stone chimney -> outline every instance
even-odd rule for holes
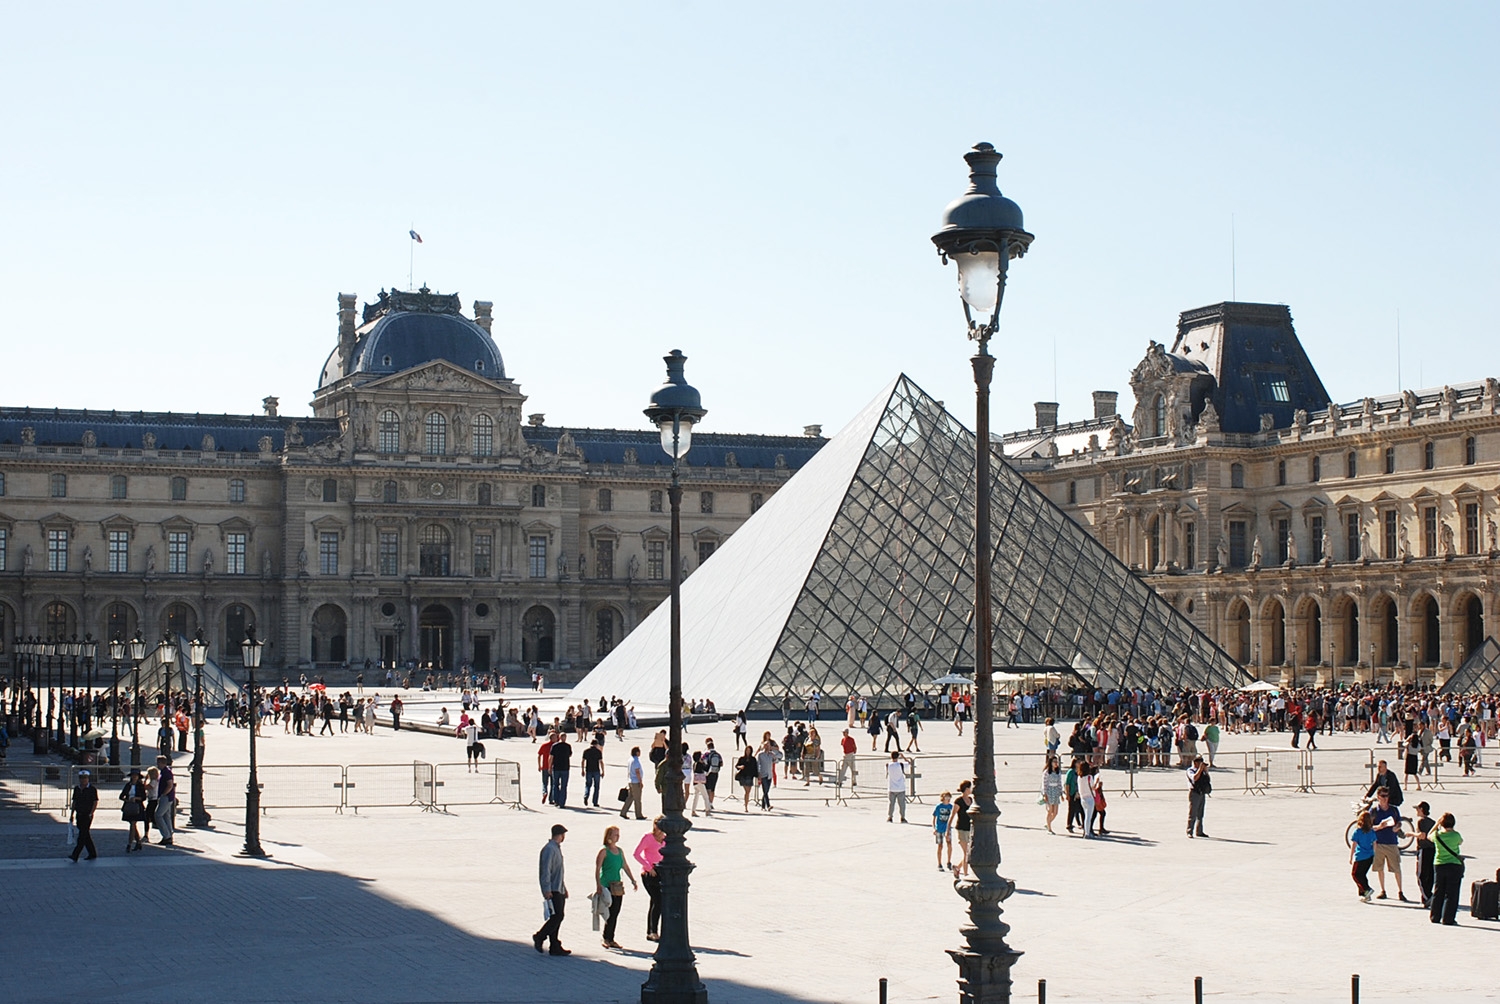
[[[268,417],[278,417],[279,398],[275,396],[268,396],[263,399],[262,403],[264,414]]]
[[[804,426],[803,435],[810,438],[821,438],[822,434],[822,426],[819,424],[811,424]]]
[[[491,334],[492,322],[492,313],[493,305],[492,301],[481,301],[477,300],[473,302],[474,322],[488,334]]]
[[[1055,402],[1035,402],[1036,428],[1041,429],[1055,428],[1058,423],[1059,404]]]
[[[357,295],[339,293],[338,297],[339,309],[339,344],[342,375],[348,375],[353,369],[353,358],[355,346],[356,316],[356,305]]]
[[[1094,415],[1096,419],[1108,418],[1117,414],[1118,391],[1094,391],[1092,395],[1094,408]]]
[[[541,427],[545,425],[545,413],[531,413],[527,418],[529,425],[533,427]]]

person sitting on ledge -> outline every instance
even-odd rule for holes
[[[441,707],[437,721],[437,725],[442,726],[450,725],[450,719],[448,711],[445,707]]]

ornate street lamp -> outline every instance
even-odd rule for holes
[[[80,649],[85,673],[85,689],[86,697],[84,721],[87,727],[84,732],[92,731],[95,726],[94,671],[97,659],[98,643],[93,640],[90,633],[86,633],[84,640],[80,645]]]
[[[170,632],[164,634],[157,647],[158,662],[163,669],[164,679],[163,724],[167,731],[167,747],[164,753],[170,760],[175,750],[175,729],[172,693],[172,675],[176,668],[178,648]]]
[[[141,766],[141,752],[139,740],[139,729],[141,712],[140,667],[146,656],[146,643],[138,630],[128,646],[131,659],[133,663],[132,728],[131,766]]]
[[[109,750],[109,762],[113,767],[120,764],[118,728],[119,716],[119,691],[118,687],[121,666],[126,654],[126,643],[118,637],[108,642],[110,659],[113,665],[114,675],[111,691],[111,736]]]
[[[61,687],[61,663],[57,663],[57,674],[58,678],[55,688],[53,682],[54,657],[58,656],[58,643],[49,637],[42,646],[46,669],[48,691],[47,722],[48,744],[62,745],[62,718],[58,691]]]
[[[40,642],[33,635],[26,643],[28,667],[28,694],[31,699],[31,711],[27,716],[31,725],[34,754],[44,755],[48,749],[47,734],[42,721],[43,695],[38,688],[41,674],[38,669],[38,657],[41,653]]]
[[[78,693],[78,665],[82,647],[75,633],[70,641],[64,643],[61,647],[71,660],[70,699],[63,708],[68,718],[67,728],[69,740],[68,745],[74,749],[78,749],[78,727],[80,716]]]
[[[955,881],[955,888],[968,903],[969,923],[960,929],[965,947],[948,952],[960,968],[960,1001],[964,1004],[993,1004],[1010,1001],[1011,969],[1020,955],[1004,941],[1010,927],[1001,920],[1001,903],[1014,892],[1014,882],[999,876],[1000,854],[994,761],[992,652],[993,614],[991,599],[991,449],[989,397],[994,361],[987,347],[997,328],[1010,260],[1024,256],[1034,237],[1024,229],[1021,208],[1001,194],[996,182],[996,168],[1002,156],[988,143],[980,143],[964,155],[970,170],[969,190],[945,209],[941,228],[932,238],[945,265],[951,259],[957,266],[960,294],[970,338],[978,344],[971,361],[976,387],[975,604],[974,745],[974,803],[970,810],[973,836],[970,857],[973,877]]]
[[[212,820],[204,803],[203,783],[204,763],[204,723],[202,673],[207,659],[208,646],[200,628],[190,643],[190,660],[194,668],[195,676],[192,720],[194,731],[194,749],[191,773],[191,825],[197,828],[207,827]]]
[[[245,856],[263,858],[268,856],[261,846],[259,838],[260,788],[258,781],[256,751],[256,735],[258,728],[258,698],[256,692],[255,671],[260,667],[263,643],[255,639],[254,627],[250,626],[242,646],[242,662],[248,674],[247,690],[250,713],[249,730],[249,773],[246,795],[245,843],[241,855]]]
[[[663,785],[663,830],[666,836],[662,859],[657,869],[661,887],[662,911],[661,936],[648,980],[641,987],[641,1004],[705,1004],[708,998],[706,988],[698,975],[688,933],[688,878],[694,867],[688,858],[686,834],[691,825],[683,811],[685,802],[681,769],[682,727],[680,589],[681,577],[679,460],[690,451],[693,427],[706,415],[698,391],[686,383],[683,371],[686,358],[678,349],[665,357],[668,380],[653,394],[645,415],[659,428],[662,447],[671,458],[670,505],[670,538],[671,542],[669,748]]]

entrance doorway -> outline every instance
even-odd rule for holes
[[[551,611],[545,607],[538,605],[527,610],[522,619],[522,661],[528,663],[551,663],[554,658],[554,617]]]
[[[474,636],[473,643],[473,660],[472,665],[475,672],[480,673],[487,673],[490,669],[491,636],[487,634],[483,634]]]
[[[420,615],[420,641],[419,660],[424,664],[430,664],[437,669],[444,670],[453,669],[453,613],[446,607],[436,603],[423,609]]]

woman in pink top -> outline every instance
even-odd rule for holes
[[[642,837],[633,853],[633,857],[640,865],[642,873],[641,880],[649,898],[646,937],[648,941],[659,941],[659,926],[661,914],[660,895],[660,881],[655,869],[661,860],[666,835],[661,828],[662,817],[658,816],[653,821],[652,829]]]

